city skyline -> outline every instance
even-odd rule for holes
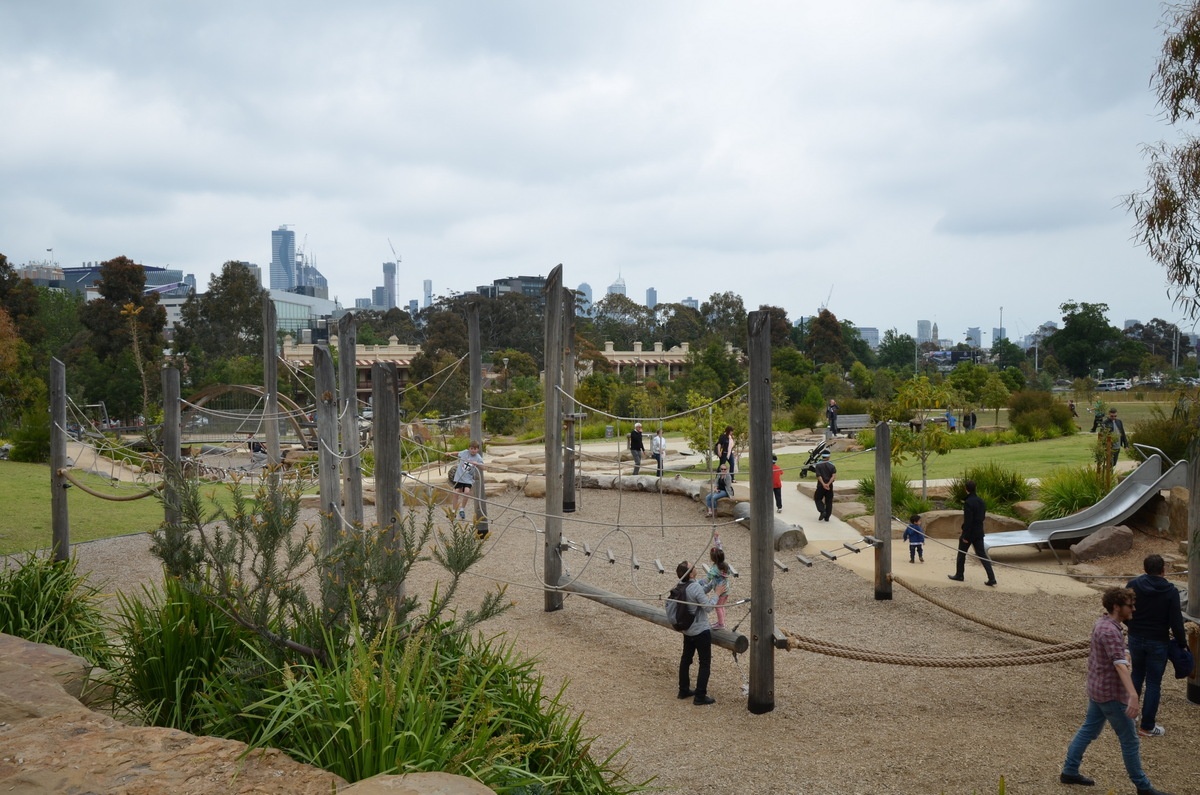
[[[909,3],[893,0],[821,5],[769,2],[745,8],[704,0],[599,7],[537,0],[484,8],[366,1],[344,8],[298,0],[284,14],[252,4],[204,6],[152,5],[130,14],[118,4],[92,4],[64,18],[51,4],[0,4],[0,42],[7,60],[0,81],[12,123],[0,131],[0,251],[17,264],[52,257],[67,266],[124,255],[145,265],[193,272],[202,286],[228,260],[271,263],[264,231],[285,223],[305,236],[304,253],[329,281],[329,295],[349,307],[380,283],[379,263],[397,259],[396,303],[424,295],[419,281],[434,276],[441,296],[520,274],[544,275],[562,262],[566,284],[610,285],[619,275],[632,297],[655,287],[663,303],[732,290],[750,307],[778,304],[796,318],[827,308],[856,325],[911,332],[911,316],[930,318],[956,337],[972,326],[1028,334],[1069,301],[1108,304],[1114,325],[1128,318],[1180,320],[1167,294],[1165,274],[1136,244],[1122,198],[1146,186],[1144,145],[1174,134],[1161,119],[1148,83],[1162,44],[1159,4],[1088,0],[1047,3]],[[294,58],[297,40],[324,54],[319,60]]]

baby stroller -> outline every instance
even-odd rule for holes
[[[823,440],[814,447],[804,465],[801,469],[799,474],[801,478],[805,478],[809,472],[815,472],[815,465],[820,462],[822,454],[829,449],[829,440]]]

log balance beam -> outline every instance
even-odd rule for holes
[[[625,597],[564,577],[560,580],[559,589],[565,592],[575,594],[675,632],[667,620],[664,609],[648,606],[642,600]],[[712,629],[712,641],[715,645],[739,654],[747,652],[749,647],[749,640],[746,636],[726,629]]]

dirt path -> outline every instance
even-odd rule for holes
[[[1057,779],[1065,749],[1085,710],[1085,661],[996,669],[932,669],[873,664],[797,652],[775,654],[776,709],[766,715],[750,715],[743,694],[748,661],[715,649],[711,690],[718,704],[701,708],[675,698],[675,674],[681,643],[677,634],[570,595],[562,611],[545,613],[540,586],[543,502],[509,494],[494,496],[486,558],[464,588],[464,605],[502,582],[515,606],[485,629],[514,641],[520,650],[541,659],[539,668],[554,687],[567,681],[566,701],[584,713],[599,756],[618,751],[636,780],[653,777],[664,792],[817,793],[994,793],[1002,775],[1010,793],[1064,793]],[[865,567],[870,553],[828,561],[819,556],[820,538],[806,552],[817,559],[816,566],[773,573],[778,626],[807,635],[873,649],[932,655],[970,655],[1030,648],[1032,643],[975,625],[898,588],[892,601],[876,601]],[[657,604],[671,584],[650,563],[657,558],[667,566],[703,554],[713,526],[703,524],[697,504],[650,494],[589,491],[580,494],[579,511],[564,522],[564,537],[597,550],[613,549],[618,564],[572,551],[565,553],[567,569],[584,581]],[[965,586],[945,581],[950,555],[931,545],[924,566],[911,566],[913,578],[973,613],[1064,640],[1085,638],[1100,610],[1098,593],[1065,578],[1001,569],[999,589],[982,589],[982,571],[970,568]],[[1143,743],[1144,764],[1156,785],[1177,793],[1200,792],[1200,767],[1195,763],[1200,710],[1185,700],[1183,683],[1167,679],[1159,718],[1168,735]],[[159,565],[146,553],[147,539],[142,535],[78,545],[80,567],[127,590],[159,577]],[[1114,736],[1109,732],[1093,745],[1083,768],[1106,790],[1130,791]],[[731,598],[750,595],[749,536],[738,524],[719,527],[730,560],[741,570]],[[431,565],[423,565],[411,578],[414,593],[428,593],[437,575]],[[896,570],[908,576],[907,552],[896,550]],[[730,609],[729,623],[745,621],[748,607]],[[638,572],[628,563],[632,552],[644,563]]]

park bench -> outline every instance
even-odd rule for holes
[[[850,414],[848,415],[839,415],[837,423],[839,433],[845,433],[848,437],[861,430],[874,428],[874,424],[871,419],[869,414]]]

